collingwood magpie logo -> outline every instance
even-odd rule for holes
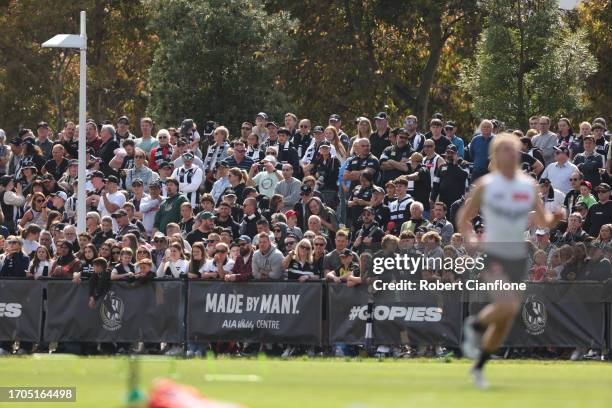
[[[122,324],[122,319],[124,312],[124,303],[113,291],[109,291],[105,296],[99,310],[103,328],[110,331],[115,331],[121,328]]]
[[[544,332],[547,321],[547,313],[545,304],[534,295],[530,295],[524,302],[522,310],[522,318],[528,333],[532,335],[539,335]]]

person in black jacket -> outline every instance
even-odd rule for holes
[[[283,164],[290,164],[293,168],[293,173],[296,178],[300,178],[303,176],[301,167],[299,163],[300,158],[297,149],[291,144],[289,140],[291,132],[286,128],[280,128],[278,131],[278,143],[279,141],[277,160],[277,169],[281,170]]]
[[[252,239],[257,233],[257,223],[262,217],[257,208],[257,201],[254,197],[249,197],[244,200],[244,207],[243,205],[244,216],[241,224],[240,225],[240,235],[247,235]]]
[[[436,170],[436,175],[430,197],[430,206],[435,202],[439,200],[445,204],[447,208],[451,207],[453,203],[465,194],[466,187],[466,183],[469,177],[469,172],[467,168],[467,164],[459,157],[456,146],[451,144],[447,147],[446,154],[446,163]]]
[[[610,185],[606,183],[601,183],[596,189],[599,201],[591,206],[588,211],[584,225],[584,229],[592,236],[598,236],[602,225],[612,222],[612,201],[610,200],[611,190]]]
[[[0,272],[0,277],[21,277],[25,278],[30,263],[29,257],[23,254],[21,240],[15,236],[9,236],[6,241],[5,257]]]
[[[111,273],[108,267],[108,263],[106,259],[99,257],[93,261],[94,270],[89,279],[89,299],[88,306],[93,309],[96,307],[98,300],[104,297],[110,287]]]

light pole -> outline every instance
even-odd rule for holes
[[[86,232],[86,193],[85,189],[86,175],[86,115],[86,52],[87,46],[86,23],[86,11],[80,11],[80,35],[68,34],[59,34],[50,39],[42,44],[42,47],[65,48],[78,48],[80,52],[79,110],[78,160],[78,180],[77,203],[76,211],[77,215],[77,233]]]

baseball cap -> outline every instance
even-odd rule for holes
[[[569,148],[566,146],[555,146],[554,149],[558,152],[560,152],[569,155]]]
[[[117,119],[117,123],[125,122],[123,123],[128,124],[129,124],[129,120],[127,116],[124,115],[122,116]]]
[[[69,160],[68,164],[69,166],[78,165],[78,160],[74,159],[70,159],[72,160]]]
[[[163,161],[158,167],[159,169],[168,168],[172,168],[174,164],[168,161]]]
[[[96,177],[104,179],[104,173],[100,171],[95,171],[91,173],[91,178],[96,178]]]
[[[388,117],[386,112],[380,112],[373,118],[376,119],[387,119]]]
[[[215,217],[213,213],[206,211],[199,213],[196,218],[198,220],[205,220],[214,219]]]
[[[161,189],[161,181],[157,180],[155,180],[149,183],[149,188],[154,188]]]
[[[292,135],[291,134],[290,130],[286,128],[283,127],[279,129],[277,133],[280,135],[281,134],[286,134],[288,136]]]
[[[592,184],[588,181],[584,180],[580,182],[581,187],[582,185],[586,186],[590,191],[592,188]]]
[[[447,121],[445,127],[446,128],[451,129],[456,127],[456,125],[454,121]]]
[[[325,140],[320,143],[319,148],[320,150],[323,147],[331,148],[331,143],[330,145],[329,141]]]
[[[378,186],[374,186],[373,189],[373,193],[385,194],[385,191],[382,187]]]
[[[106,182],[109,182],[117,184],[119,183],[119,181],[117,177],[113,175],[110,175],[106,180]]]
[[[39,122],[38,123],[36,129],[43,128],[47,128],[49,127],[47,122],[43,121]]]
[[[12,144],[16,146],[20,146],[21,145],[23,141],[21,137],[18,136],[14,138],[10,141],[10,144]]]
[[[257,115],[257,117],[261,117],[265,120],[267,121],[268,119],[268,115],[264,112],[259,112]]]
[[[320,133],[324,132],[324,130],[322,126],[315,126],[313,129],[313,133]]]
[[[303,186],[302,184],[300,191],[301,189],[301,194],[308,194],[312,193],[313,189],[308,185],[304,184]]]
[[[232,189],[227,189],[226,191],[225,189],[224,195],[227,196],[231,195],[236,196],[236,194],[234,190]]]
[[[268,123],[267,121],[266,127],[270,127],[271,126],[277,129],[279,128],[278,124],[275,124],[277,123],[273,121],[269,121]]]
[[[132,181],[132,186],[138,185],[139,186],[143,186],[144,184],[142,179],[138,178],[137,178]]]
[[[288,210],[285,214],[286,218],[297,216],[297,212],[293,210]]]
[[[237,240],[238,242],[243,241],[250,244],[252,241],[250,237],[246,235],[241,235]]]
[[[333,113],[335,114],[330,115],[329,120],[330,121],[341,121],[341,119],[340,115]]]
[[[550,233],[550,230],[547,228],[540,228],[536,230],[536,235],[541,235],[539,236],[545,235]]]
[[[353,256],[352,251],[348,248],[346,248],[340,252],[339,256],[344,257]]]
[[[182,154],[182,158],[185,160],[193,160],[194,156],[194,154],[190,151],[188,151]]]
[[[269,162],[273,164],[276,164],[277,162],[276,158],[274,156],[270,155],[267,156],[266,155],[262,161],[262,162],[265,161]]]
[[[372,214],[374,214],[374,210],[371,206],[367,206],[363,208],[362,213],[364,212],[368,212]]]
[[[126,211],[122,209],[120,209],[113,213],[112,213],[111,217],[114,218],[119,218],[128,215]]]
[[[610,185],[606,183],[602,183],[598,185],[595,190],[598,192],[609,192],[611,189]]]
[[[56,196],[61,198],[65,201],[68,199],[67,194],[63,191],[59,191],[51,194],[52,196]]]
[[[456,145],[452,144],[451,144],[446,147],[446,152],[447,152],[451,151],[456,153],[458,150]]]
[[[55,181],[55,180],[54,176],[50,173],[46,173],[46,174],[42,176],[42,180],[45,181]]]
[[[539,184],[541,185],[545,184],[549,184],[551,183],[550,179],[546,178],[542,178],[539,180]]]
[[[604,130],[605,130],[605,128],[601,123],[597,122],[595,123],[591,126],[591,130],[593,130],[598,128]]]

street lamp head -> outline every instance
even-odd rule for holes
[[[58,34],[53,37],[42,44],[42,47],[47,48],[70,48],[85,49],[87,48],[86,39],[78,35],[70,34]]]

